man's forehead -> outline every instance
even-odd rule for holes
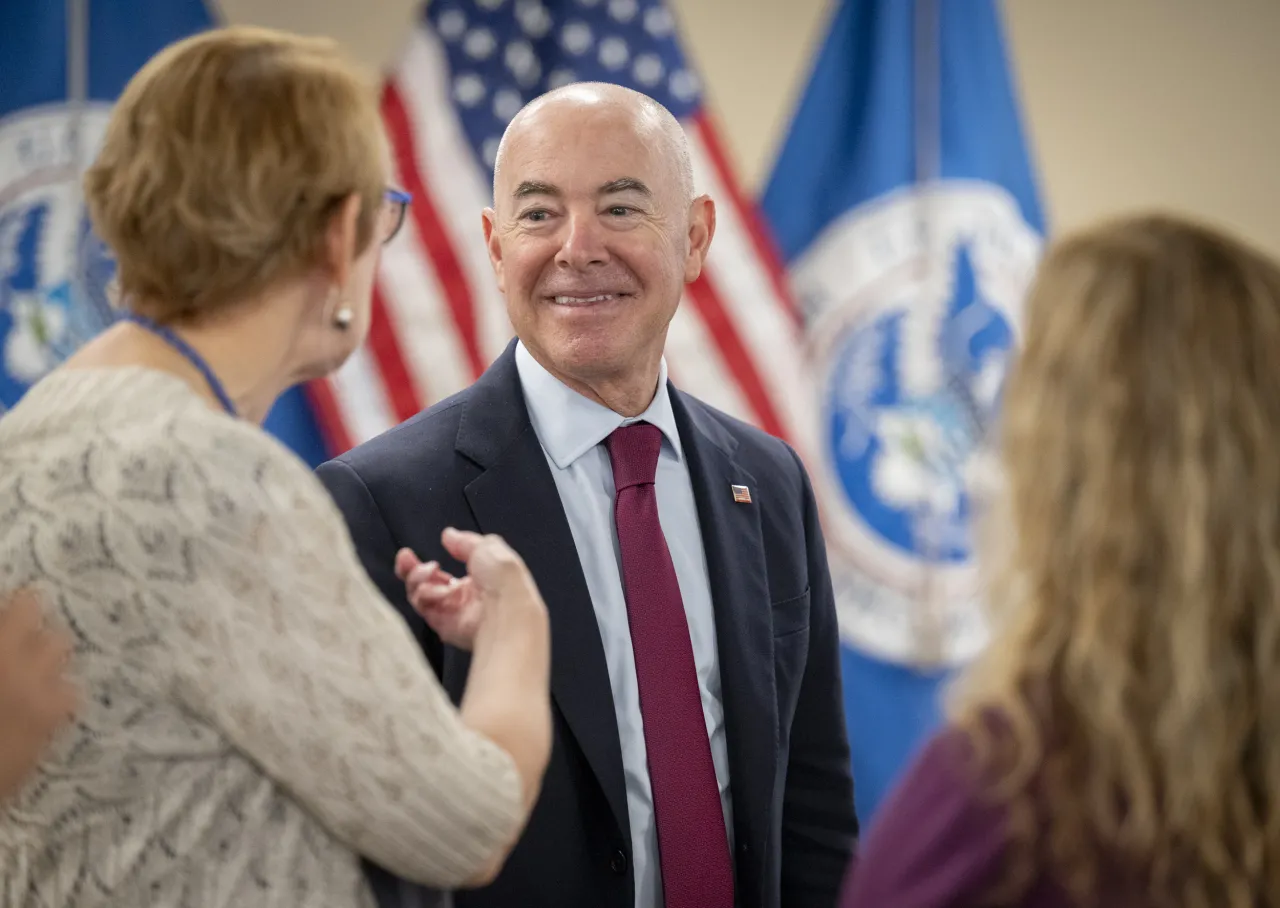
[[[643,181],[653,194],[666,198],[671,192],[693,199],[692,163],[683,129],[670,113],[645,95],[618,86],[586,83],[556,90],[530,103],[510,122],[501,142],[495,162],[494,189],[496,203],[511,199],[513,191],[526,181],[556,184],[567,189],[570,183],[576,195],[593,191],[600,185],[627,175]]]
[[[536,157],[550,151],[561,155],[578,153],[578,157],[586,158],[601,154],[609,154],[621,157],[649,157],[648,153],[657,144],[658,131],[643,119],[616,111],[605,111],[588,108],[576,116],[572,110],[540,112],[514,127],[504,141],[506,156],[511,159]]]
[[[642,141],[616,133],[596,133],[591,129],[574,129],[562,132],[525,133],[517,135],[504,151],[500,168],[498,192],[509,195],[528,195],[530,186],[553,188],[559,193],[594,193],[636,190],[653,193],[671,178],[660,148],[652,141]]]

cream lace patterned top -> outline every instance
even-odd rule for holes
[[[213,410],[181,381],[159,371],[128,369],[54,372],[0,420],[0,590],[36,583],[76,636],[73,670],[86,696],[77,721],[57,738],[38,775],[0,813],[0,906],[247,908],[372,905],[358,853],[415,882],[451,889],[473,874],[515,833],[520,819],[520,783],[509,755],[463,726],[402,620],[365,576],[338,510],[304,464],[262,430]]]

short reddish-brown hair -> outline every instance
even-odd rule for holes
[[[203,316],[304,272],[318,261],[329,221],[345,198],[356,193],[362,201],[357,236],[361,251],[371,242],[386,183],[385,145],[373,86],[332,41],[252,27],[230,27],[205,32],[170,45],[149,61],[128,84],[113,111],[100,152],[84,178],[85,197],[96,230],[117,256],[119,289],[127,306],[163,321],[183,321]]]

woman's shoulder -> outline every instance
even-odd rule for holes
[[[845,908],[890,904],[913,908],[929,908],[962,903],[950,899],[983,891],[997,877],[1007,844],[1003,811],[986,797],[975,736],[965,727],[948,724],[922,744],[888,797],[878,808],[863,842],[841,906]]]
[[[182,481],[174,486],[183,491],[184,506],[195,506],[202,519],[235,525],[256,522],[296,522],[311,534],[342,520],[329,495],[308,465],[281,441],[257,425],[205,408],[175,414],[167,428],[164,454]]]
[[[988,829],[998,817],[986,793],[990,776],[982,756],[983,742],[1002,735],[1000,720],[983,717],[981,727],[976,729],[963,725],[949,724],[941,728],[920,747],[891,796],[882,809],[888,813],[896,802],[901,810],[918,814],[922,820],[931,820],[938,825],[960,826],[970,830]]]
[[[22,482],[25,496],[48,494],[63,500],[80,490],[121,510],[170,509],[172,518],[215,524],[238,514],[258,518],[326,508],[328,496],[307,465],[284,445],[260,427],[213,409],[178,378],[148,368],[58,370],[39,383],[0,422],[0,459],[9,482]]]

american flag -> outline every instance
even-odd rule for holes
[[[717,201],[719,224],[702,278],[689,286],[668,334],[667,357],[671,378],[682,389],[803,449],[814,424],[805,411],[815,397],[806,382],[800,318],[788,291],[783,270],[753,205],[744,198],[704,103],[698,77],[681,50],[673,13],[657,0],[433,0],[425,8],[382,95],[382,113],[393,148],[397,182],[415,197],[402,233],[385,249],[376,287],[372,326],[367,342],[336,375],[307,388],[332,454],[349,449],[472,383],[505,346],[513,333],[483,243],[480,212],[491,203],[492,163],[504,127],[525,103],[547,90],[575,81],[609,81],[647,93],[681,119],[690,140],[697,187]]]

